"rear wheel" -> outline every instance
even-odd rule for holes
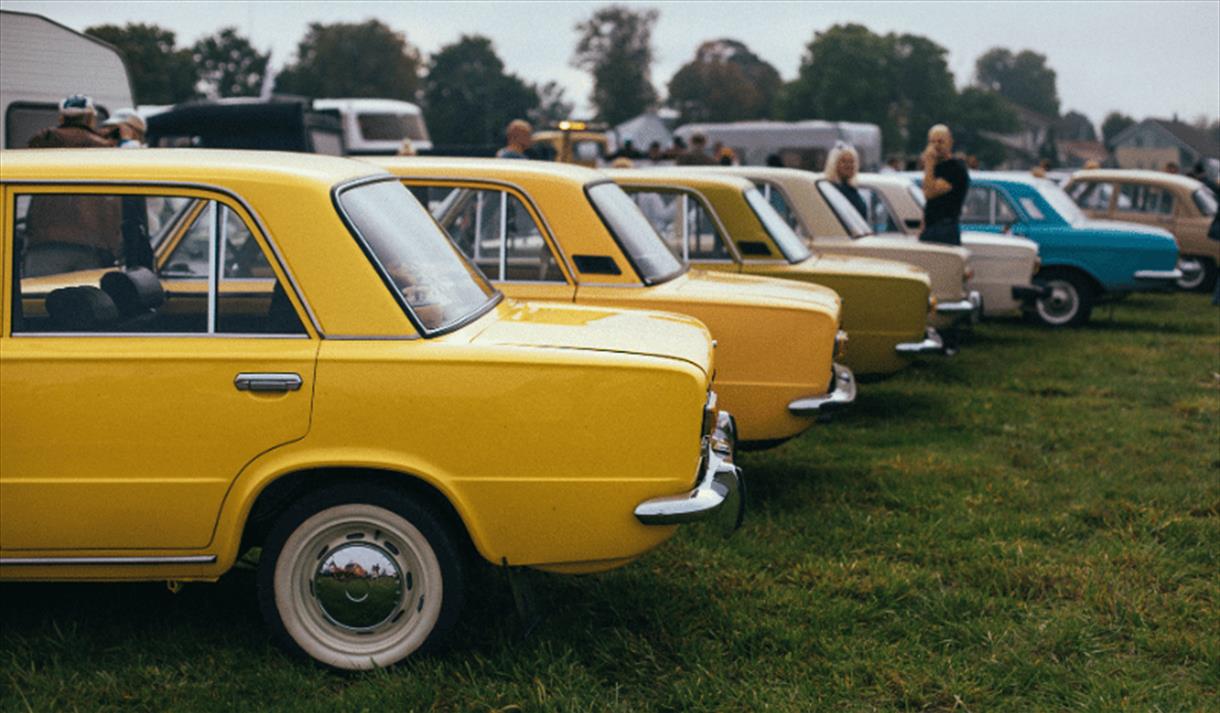
[[[1076,272],[1055,270],[1042,273],[1035,277],[1034,282],[1048,289],[1048,294],[1036,301],[1032,315],[1040,324],[1053,327],[1079,326],[1087,322],[1090,316],[1094,298],[1092,286],[1084,276]]]
[[[446,526],[428,510],[395,490],[373,486],[347,486],[321,491],[293,506],[278,519],[264,546],[258,576],[260,609],[277,639],[287,650],[339,669],[355,670],[391,666],[416,652],[437,645],[456,620],[464,598],[463,565],[455,539]]]

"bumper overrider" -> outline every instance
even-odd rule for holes
[[[703,438],[699,478],[694,487],[686,493],[649,499],[639,504],[634,511],[636,518],[645,525],[670,525],[690,523],[712,518],[725,525],[730,533],[740,526],[744,516],[744,479],[740,469],[733,463],[736,446],[736,427],[731,415],[723,411],[719,411],[713,431]]]
[[[1051,291],[1049,287],[1038,285],[1014,285],[1011,289],[1012,298],[1024,305],[1031,305],[1036,301],[1050,296]]]
[[[895,345],[895,351],[900,354],[907,355],[938,354],[943,355],[953,355],[956,351],[947,347],[944,340],[934,328],[927,327],[924,340],[917,342],[906,342]]]
[[[832,379],[826,394],[814,397],[802,398],[791,402],[788,406],[789,411],[795,416],[804,417],[821,415],[843,407],[854,402],[857,392],[857,387],[853,372],[847,367],[836,363],[832,365],[833,369]]]
[[[977,323],[981,315],[982,301],[980,293],[975,290],[970,290],[965,299],[949,302],[938,302],[935,309],[937,314],[955,318],[959,321],[968,320],[972,323]]]

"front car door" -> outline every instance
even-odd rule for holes
[[[9,185],[4,186],[2,352],[0,356],[0,423],[3,429],[0,471],[0,549],[9,559],[38,555],[79,557],[207,548],[227,488],[248,463],[266,451],[304,436],[308,432],[317,338],[285,286],[286,276],[246,207],[227,194],[204,189],[111,185]],[[185,205],[194,207],[181,228],[203,246],[185,278],[157,265],[147,236],[163,232],[165,216],[178,215]],[[255,279],[246,272],[253,264],[263,274]]]

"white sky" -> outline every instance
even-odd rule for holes
[[[847,21],[865,25],[876,33],[905,32],[929,37],[949,50],[949,65],[960,86],[972,79],[974,61],[993,46],[1040,51],[1057,74],[1062,110],[1081,110],[1098,125],[1106,112],[1116,109],[1137,117],[1179,115],[1183,120],[1220,115],[1220,2],[1209,0],[1185,2],[749,2],[737,0],[730,2],[660,2],[630,3],[661,10],[653,38],[657,57],[652,80],[663,96],[665,83],[704,40],[726,37],[739,39],[777,68],[785,80],[795,77],[805,46],[816,32]],[[530,82],[558,81],[578,107],[586,107],[591,84],[586,74],[568,65],[576,39],[575,26],[604,2],[394,2],[360,1],[289,2],[233,0],[226,2],[47,2],[0,0],[0,8],[39,13],[77,30],[100,23],[153,22],[176,32],[179,47],[232,24],[263,50],[271,49],[274,67],[290,61],[310,22],[358,22],[374,17],[406,35],[409,42],[429,54],[467,33],[490,36],[508,69]]]

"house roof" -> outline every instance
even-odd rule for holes
[[[1180,121],[1169,119],[1148,118],[1127,128],[1114,137],[1110,145],[1117,145],[1133,135],[1136,130],[1146,125],[1154,125],[1169,135],[1181,145],[1204,157],[1213,158],[1220,158],[1220,141],[1211,133]]]

